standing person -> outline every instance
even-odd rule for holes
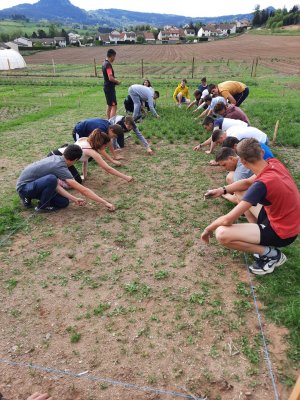
[[[112,65],[115,59],[116,55],[116,51],[110,48],[107,52],[107,56],[102,66],[102,70],[104,81],[104,91],[107,103],[107,107],[106,114],[108,119],[116,115],[117,107],[117,102],[116,95],[115,86],[121,84],[121,81],[117,80],[114,75],[114,71]]]
[[[68,207],[70,200],[79,206],[85,205],[85,201],[72,195],[60,185],[59,180],[63,180],[69,187],[78,191],[84,196],[106,206],[109,211],[115,211],[114,205],[108,202],[94,193],[93,191],[83,186],[74,179],[68,168],[73,165],[82,157],[82,149],[77,145],[72,144],[67,146],[62,156],[54,155],[28,165],[22,172],[16,184],[16,189],[25,208],[32,208],[31,199],[39,199],[38,205],[35,209],[36,212],[49,212]]]
[[[152,114],[157,118],[159,118],[159,116],[156,111],[154,107],[154,100],[158,98],[159,98],[159,93],[158,91],[154,91],[152,87],[151,88],[143,85],[135,84],[131,86],[130,86],[128,90],[128,94],[129,94],[134,104],[133,118],[134,120],[135,121],[141,118],[141,110],[142,102],[147,102],[149,106],[149,108]]]
[[[75,142],[80,138],[84,137],[88,137],[95,129],[99,129],[108,135],[110,139],[113,139],[120,135],[124,134],[122,128],[118,125],[112,125],[108,120],[97,118],[93,118],[78,122],[75,126],[73,130],[73,138]],[[112,140],[109,141],[108,146],[114,159],[111,159],[103,148],[99,153],[103,156],[108,160],[114,163],[115,165],[120,166],[121,164],[117,161],[123,159],[123,157],[117,155],[113,145]]]
[[[218,218],[205,228],[200,238],[208,245],[210,236],[216,231],[216,239],[222,245],[228,248],[257,255],[256,260],[249,268],[252,273],[259,275],[263,275],[273,272],[275,267],[281,266],[286,260],[286,256],[277,248],[287,246],[295,241],[300,231],[300,196],[295,182],[287,169],[280,161],[275,158],[263,161],[263,152],[258,142],[254,139],[244,139],[237,145],[237,152],[241,162],[255,174],[251,177],[217,189],[207,191],[205,197],[218,197],[224,194],[239,191],[247,190],[239,204],[227,214]],[[253,219],[247,223],[237,224],[233,223],[247,211],[250,211]],[[263,205],[254,208],[257,205]]]
[[[108,135],[97,128],[87,137],[83,137],[78,139],[75,143],[77,145],[82,149],[82,156],[78,161],[82,162],[82,177],[79,173],[74,165],[69,168],[75,180],[81,184],[83,180],[87,180],[87,173],[89,157],[90,158],[94,159],[100,168],[101,168],[108,173],[116,176],[121,178],[128,182],[132,182],[133,178],[122,173],[108,165],[103,159],[100,154],[104,150],[106,146],[110,141],[110,139]],[[55,155],[63,155],[67,147],[65,145],[60,148],[52,151],[48,156]]]
[[[189,105],[190,101],[189,94],[189,89],[187,86],[187,81],[186,79],[182,79],[181,83],[177,86],[173,94],[173,98],[176,103],[180,108],[183,102],[188,105]]]
[[[243,102],[249,95],[249,89],[244,83],[236,81],[227,81],[223,82],[218,84],[219,85],[211,84],[208,87],[209,93],[215,96],[222,96],[232,104],[238,106],[240,106]]]

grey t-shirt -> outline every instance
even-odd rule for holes
[[[244,179],[246,179],[253,175],[253,172],[249,169],[244,166],[241,162],[240,159],[238,159],[237,166],[234,172],[233,179],[234,182]]]
[[[71,173],[68,169],[67,165],[63,156],[52,155],[54,156],[47,157],[39,161],[33,163],[27,166],[22,172],[18,180],[17,179],[16,190],[19,191],[22,186],[28,183],[50,174],[54,175],[58,178],[63,180],[68,179],[74,179]]]

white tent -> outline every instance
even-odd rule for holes
[[[16,51],[12,49],[3,49],[5,50],[0,50],[0,70],[7,70],[21,68],[26,68],[26,64],[21,54]]]

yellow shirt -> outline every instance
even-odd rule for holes
[[[245,90],[247,86],[244,83],[236,81],[227,81],[217,84],[220,95],[224,97],[226,99],[228,98],[229,94],[233,96],[241,93]]]
[[[180,83],[175,90],[173,96],[174,101],[176,101],[176,96],[180,93],[181,93],[183,94],[181,95],[187,99],[189,99],[189,90],[187,86],[183,87],[182,87]]]

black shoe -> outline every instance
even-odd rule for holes
[[[40,213],[54,212],[58,210],[59,209],[53,206],[47,206],[42,208],[36,207],[35,208],[35,212]]]
[[[31,199],[27,197],[21,197],[20,195],[22,203],[25,208],[29,208],[28,209],[33,207],[32,202],[31,204]]]
[[[280,250],[276,249],[278,254],[274,257],[269,257],[265,256],[257,258],[256,259],[257,261],[249,267],[250,272],[257,275],[263,275],[268,274],[273,272],[275,268],[281,265],[286,261],[286,257]]]

